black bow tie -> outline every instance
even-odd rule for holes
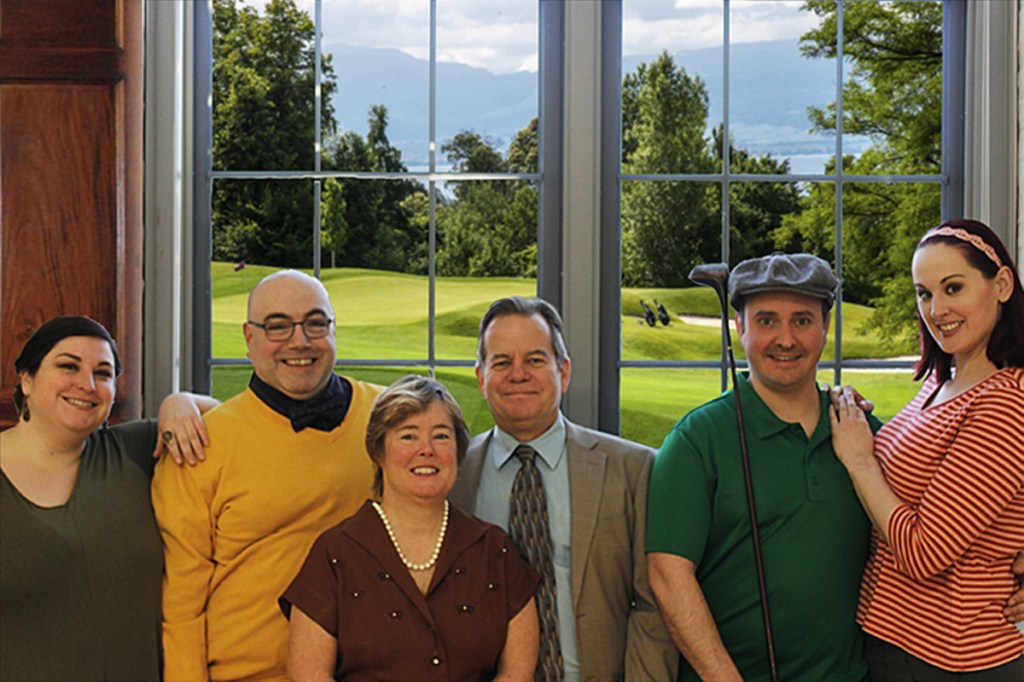
[[[351,388],[347,381],[333,374],[324,391],[318,396],[307,401],[298,401],[291,398],[253,374],[249,385],[254,394],[269,407],[289,420],[294,431],[298,432],[307,427],[323,431],[330,431],[338,427],[346,416],[351,400]]]
[[[347,396],[340,393],[330,396],[322,396],[290,410],[288,416],[294,431],[298,432],[308,427],[324,431],[330,431],[337,427],[342,421],[348,402]]]

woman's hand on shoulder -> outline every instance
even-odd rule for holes
[[[833,403],[829,408],[829,416],[831,428],[833,447],[837,456],[848,470],[864,466],[871,467],[877,466],[873,455],[874,438],[867,420],[865,412],[857,399],[864,400],[854,391],[845,391],[833,397]]]
[[[829,395],[832,405],[838,408],[840,398],[845,395],[852,396],[854,403],[860,407],[865,414],[870,413],[874,410],[875,406],[873,402],[863,397],[856,388],[850,385],[839,386],[834,388],[825,383],[822,387]]]
[[[179,465],[185,464],[194,465],[205,459],[205,449],[210,443],[209,438],[202,415],[217,405],[219,401],[211,397],[185,392],[169,395],[161,404],[158,415],[158,428],[159,434],[153,454],[155,459],[166,453]]]

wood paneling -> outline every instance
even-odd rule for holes
[[[102,322],[117,338],[125,371],[119,383],[114,419],[134,418],[140,414],[141,394],[142,28],[142,0],[4,0],[0,5],[0,302],[3,320],[0,348],[0,424],[11,424],[15,416],[9,400],[16,379],[12,364],[23,343],[42,322],[58,314],[86,314]]]

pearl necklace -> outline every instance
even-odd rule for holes
[[[410,562],[405,556],[397,540],[387,515],[379,503],[372,502],[373,506],[383,523],[390,539],[401,561],[411,571],[426,571],[433,567],[438,560],[445,536],[449,517],[449,502],[445,500],[444,512],[440,530],[432,555],[427,562],[418,564]]]

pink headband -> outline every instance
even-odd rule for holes
[[[990,259],[998,268],[1003,267],[1001,261],[993,247],[987,243],[979,236],[969,232],[961,228],[955,228],[946,226],[933,229],[926,233],[919,242],[919,246],[929,239],[939,236],[944,236],[953,237],[960,240],[968,242],[978,249]]]

